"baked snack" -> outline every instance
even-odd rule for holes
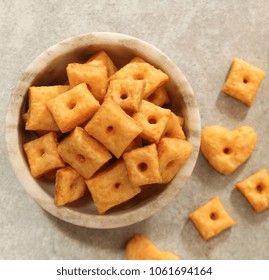
[[[189,218],[193,223],[203,239],[206,240],[213,237],[232,226],[236,223],[231,217],[226,210],[218,197],[216,196],[208,202],[200,207],[196,210],[189,214]]]
[[[251,205],[256,212],[259,213],[263,211],[268,208],[269,208],[269,175],[266,169],[260,169],[260,170],[244,180],[236,184],[236,188],[242,193]]]
[[[29,88],[28,97],[29,95],[29,107],[27,112],[24,116],[24,121],[26,122],[25,126],[25,130],[42,132],[46,133],[52,131],[58,132],[60,130],[51,114],[46,105],[46,103],[70,89],[70,86],[66,85],[57,85],[55,86],[33,86]]]
[[[174,138],[162,138],[157,146],[158,152],[159,162],[161,175],[162,179],[162,183],[168,183],[175,177],[177,173],[186,161],[192,154],[192,145],[188,141],[180,139]]]
[[[43,176],[46,180],[55,181],[54,202],[56,206],[62,206],[81,198],[88,187],[98,212],[103,215],[110,209],[130,199],[151,185],[167,183],[173,179],[177,172],[191,154],[192,146],[187,141],[181,125],[183,118],[177,116],[168,109],[160,107],[170,102],[170,98],[165,85],[169,79],[166,73],[150,64],[140,57],[134,57],[129,63],[118,70],[106,51],[100,51],[93,55],[85,63],[70,63],[65,67],[69,84],[52,86],[30,87],[29,92],[29,106],[28,111],[22,113],[22,118],[25,123],[26,129],[35,132],[35,136],[39,138],[24,145],[32,174],[36,178]]]
[[[99,51],[88,59],[85,63],[86,64],[96,66],[105,66],[107,69],[108,77],[109,77],[114,74],[118,70],[109,56],[105,51]]]
[[[108,150],[100,143],[95,139],[89,136],[84,129],[80,127],[76,127],[69,136],[64,139],[57,147],[58,152],[64,161],[74,168],[77,172],[79,174],[86,179],[89,178],[100,168],[108,161],[112,158],[112,157]]]
[[[84,82],[78,85],[67,91],[55,98],[47,102],[46,104],[62,133],[68,132],[72,130],[77,126],[82,124],[90,119],[100,107],[99,103],[88,89],[87,85]]]
[[[56,174],[55,191],[54,198],[54,202],[56,206],[62,206],[66,204],[74,201],[84,196],[85,193],[87,189],[84,178],[79,175],[72,167],[68,166],[64,168],[62,168],[57,170]]]
[[[126,201],[130,199],[142,191],[138,186],[133,186],[129,179],[126,167],[123,160],[119,160],[110,167],[102,171],[97,173],[92,177],[85,181],[88,187],[93,199],[99,214],[103,214],[109,209]]]
[[[103,65],[98,66],[90,64],[88,64],[72,63],[68,65],[66,69],[70,86],[73,87],[77,85],[82,83],[86,83],[88,86],[91,92],[97,100],[101,103],[103,102],[106,92],[108,84],[108,74],[107,67]]]
[[[145,85],[145,82],[142,80],[132,80],[129,79],[125,80],[112,80],[109,84],[109,85],[105,99],[110,98],[114,100],[127,114],[132,115],[140,109],[140,107],[143,97]]]
[[[202,130],[201,145],[201,150],[211,166],[215,168],[219,172],[224,175],[229,175],[233,172],[249,158],[253,152],[256,146],[256,140],[257,136],[253,128],[248,126],[241,127],[231,130],[221,126],[210,126],[206,127]]]
[[[38,178],[51,171],[58,168],[64,167],[65,165],[57,150],[58,143],[56,133],[54,132],[50,132],[34,140],[28,142],[23,145],[23,148],[27,156],[30,168],[31,173],[34,178]]]
[[[144,98],[148,98],[155,90],[163,85],[167,82],[168,82],[169,78],[165,73],[146,62],[140,62],[138,63],[133,61],[127,64],[110,77],[110,80],[123,80],[128,79],[139,80],[143,80],[145,81],[145,85]]]
[[[238,58],[234,58],[232,66],[228,75],[228,77],[222,88],[223,92],[233,97],[250,106],[251,106],[254,100],[261,83],[265,76],[265,72],[262,70],[248,63],[243,60]]]
[[[126,247],[126,251],[127,259],[130,260],[177,260],[181,259],[178,256],[171,252],[167,251],[163,251],[159,249],[145,236],[141,234],[132,237],[127,243]]]
[[[133,115],[133,118],[142,129],[141,137],[151,143],[158,143],[164,132],[166,128],[168,121],[170,117],[170,112],[172,112],[168,109],[165,109],[155,105],[147,101],[143,100],[141,104],[140,109],[138,112]]]
[[[142,130],[135,120],[125,113],[122,109],[114,100],[110,99],[106,99],[102,104],[100,108],[88,123],[85,127],[86,132],[100,142],[113,154],[118,158],[119,158],[131,142],[140,134]]]
[[[153,144],[132,150],[123,154],[123,159],[124,159],[128,174],[130,180],[133,185],[138,186],[144,185],[148,184],[161,183],[162,181],[159,164],[158,155],[156,144]]]

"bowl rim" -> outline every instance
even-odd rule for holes
[[[130,225],[139,222],[148,218],[165,206],[173,199],[178,191],[183,188],[187,180],[192,173],[198,157],[200,147],[201,127],[200,115],[197,103],[192,89],[189,83],[177,65],[173,63],[169,57],[160,50],[147,42],[132,36],[119,33],[109,32],[92,32],[71,37],[59,42],[45,50],[31,62],[23,72],[10,97],[6,116],[5,131],[6,144],[11,165],[16,176],[20,183],[29,195],[45,210],[54,216],[60,219],[75,225],[91,228],[116,228]],[[40,72],[45,64],[49,64],[61,53],[67,53],[73,50],[75,41],[77,47],[88,47],[93,40],[95,44],[111,42],[118,43],[132,49],[135,47],[135,51],[148,51],[153,59],[160,56],[166,67],[171,67],[176,78],[176,82],[180,87],[183,99],[187,99],[191,106],[187,108],[188,121],[191,128],[188,139],[194,147],[193,152],[187,163],[188,168],[182,167],[183,172],[182,181],[179,187],[173,188],[168,188],[163,192],[154,200],[149,201],[143,207],[139,207],[129,212],[104,215],[82,213],[66,207],[58,207],[51,203],[51,196],[39,187],[38,183],[30,174],[29,169],[24,159],[17,155],[23,152],[20,144],[19,125],[20,121],[21,105],[29,87],[33,81],[37,72]]]

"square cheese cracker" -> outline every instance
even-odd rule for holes
[[[261,212],[268,208],[269,208],[269,175],[266,169],[261,169],[254,174],[242,181],[237,183],[236,187],[246,198],[257,213]]]
[[[262,70],[236,57],[233,62],[232,66],[227,79],[223,86],[222,90],[227,94],[235,98],[248,105],[251,106],[254,100],[261,83],[265,76],[265,72]]]
[[[218,197],[216,196],[208,202],[200,207],[196,210],[192,212],[189,216],[190,219],[193,223],[203,239],[206,240],[213,237],[234,225],[235,225],[235,221],[231,217],[226,210]]]
[[[130,199],[142,191],[138,186],[133,186],[129,179],[126,167],[124,162],[122,159],[117,161],[114,165],[103,171],[95,174],[92,178],[85,181],[93,198],[95,204],[99,213],[103,214],[109,209],[126,201]]]

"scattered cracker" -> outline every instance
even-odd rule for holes
[[[265,72],[262,70],[238,58],[233,59],[233,63],[227,79],[223,86],[222,90],[227,94],[233,97],[250,106],[251,106],[254,100],[261,83],[265,76]]]
[[[255,132],[252,127],[246,126],[240,127],[233,130],[229,130],[221,126],[210,126],[203,129],[202,133],[201,142],[201,149],[205,157],[208,161],[212,167],[213,167],[219,172],[224,175],[228,175],[232,173],[250,157],[254,150],[256,146],[256,139],[257,137]]]
[[[237,223],[233,220],[225,209],[218,196],[214,198],[190,214],[189,217],[193,223],[203,239],[206,240],[215,236],[225,230],[236,224]]]
[[[243,194],[257,213],[261,212],[268,208],[269,208],[269,175],[266,169],[262,169],[257,172],[251,176],[240,182],[236,184],[236,188]]]
[[[127,259],[130,260],[179,260],[180,258],[172,252],[164,251],[159,250],[148,238],[143,235],[136,235],[130,239],[127,243],[126,247],[126,251]]]

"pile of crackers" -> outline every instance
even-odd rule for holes
[[[113,207],[131,199],[142,191],[144,186],[159,184],[166,184],[172,180],[182,166],[192,153],[192,146],[188,141],[182,128],[184,119],[174,114],[170,109],[163,107],[171,101],[165,86],[169,80],[168,75],[139,57],[135,57],[119,70],[106,52],[101,51],[90,57],[85,63],[72,63],[66,66],[68,85],[40,86],[33,86],[29,88],[29,99],[28,110],[23,116],[26,130],[35,132],[39,137],[23,145],[29,164],[31,173],[34,178],[46,177],[55,179],[55,190],[54,201],[57,206],[65,205],[81,198],[89,190],[98,212],[103,214]]]
[[[89,191],[99,213],[104,214],[113,207],[131,199],[142,191],[144,187],[169,183],[174,177],[192,153],[192,146],[186,138],[183,128],[184,119],[176,115],[166,106],[171,101],[165,86],[169,80],[168,75],[139,57],[135,57],[119,70],[106,52],[100,51],[91,57],[84,63],[72,63],[67,66],[68,85],[35,86],[29,87],[29,109],[23,116],[26,131],[34,131],[38,138],[23,145],[29,164],[31,173],[34,178],[46,177],[55,180],[55,190],[54,201],[57,206],[65,205],[81,198]],[[255,130],[249,126],[243,126],[231,130],[218,125],[203,128],[202,132],[201,151],[211,166],[224,175],[229,175],[250,158],[256,146],[257,138]],[[224,92],[250,106],[265,75],[264,71],[240,59],[235,58],[227,79],[223,87]],[[208,240],[237,223],[226,210],[218,195],[188,215],[204,240]],[[236,188],[245,196],[257,213],[269,208],[269,174],[265,169],[261,169],[248,178],[236,184]],[[135,235],[126,245],[127,259],[180,259],[174,253],[160,250],[145,235]]]

